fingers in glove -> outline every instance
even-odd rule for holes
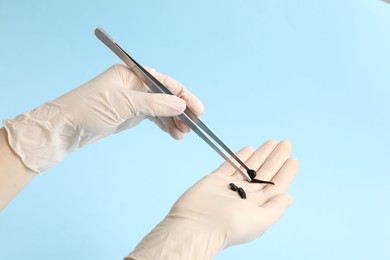
[[[225,162],[213,172],[213,174],[218,174],[226,176],[231,176],[235,173],[235,169],[227,162],[225,161]],[[246,161],[252,155],[254,151],[252,147],[244,147],[236,153],[237,157],[239,157],[242,161]]]
[[[288,194],[280,194],[273,197],[269,200],[263,205],[259,208],[261,212],[260,216],[262,216],[262,217],[259,221],[261,225],[265,225],[265,229],[266,229],[273,225],[284,213],[287,208],[291,205],[293,201],[292,197]],[[265,219],[264,216],[268,216]]]
[[[277,146],[278,142],[274,140],[270,140],[266,142],[255,151],[249,159],[245,162],[248,167],[257,171],[260,167],[266,160],[273,151]],[[238,179],[243,180],[244,180],[244,178],[239,172],[235,172],[235,174],[234,174]],[[265,186],[263,185],[253,185],[260,187]]]
[[[291,144],[289,141],[285,140],[278,143],[278,144],[268,157],[257,171],[257,176],[256,178],[263,180],[271,180],[276,174],[279,170],[284,164],[288,158],[291,152]],[[275,185],[279,185],[276,182]]]
[[[179,140],[183,139],[184,135],[184,134],[181,130],[177,128],[175,123],[173,119],[173,117],[160,117],[161,122],[163,123],[167,130],[167,131],[174,139]]]
[[[169,133],[168,132],[168,130],[161,120],[157,117],[148,117],[148,119],[155,123],[159,128],[165,132]]]
[[[201,115],[204,111],[204,107],[202,103],[196,96],[191,93],[179,82],[166,75],[163,74],[152,69],[144,67],[153,75],[153,76],[167,87],[172,93],[181,98],[185,101],[187,106],[191,111],[197,115]]]
[[[142,114],[148,116],[158,116],[167,117],[176,116],[180,114],[185,110],[186,106],[185,102],[181,99],[175,96],[171,95],[156,93],[148,93],[137,91],[128,91],[128,98],[133,107],[136,114]]]
[[[186,133],[190,132],[191,128],[188,126],[181,120],[176,116],[172,118],[174,119],[173,120],[176,126],[181,132]]]
[[[274,196],[277,194],[286,193],[288,189],[296,175],[299,167],[299,161],[295,158],[289,158],[278,172],[273,178],[272,181],[278,185],[267,185],[264,189],[264,193],[265,193],[270,197]]]
[[[255,202],[256,204],[260,206],[262,205],[271,198],[279,194],[287,193],[289,187],[296,175],[299,167],[299,161],[294,158],[289,158],[284,164],[272,180],[277,185],[268,185],[264,186],[259,190],[248,194],[248,199]]]
[[[152,121],[157,125],[164,131],[170,134],[173,138],[178,140],[183,138],[185,133],[189,132],[190,128],[188,126],[188,129],[184,127],[179,128],[180,125],[179,125],[181,121],[179,121],[179,124],[176,120],[175,121],[176,117],[170,117],[166,118],[162,117],[150,117],[148,118]],[[178,129],[174,129],[175,126]]]

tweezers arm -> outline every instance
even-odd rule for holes
[[[95,33],[96,37],[117,55],[136,75],[155,93],[162,93],[174,95],[163,85],[163,89],[151,80],[152,75],[144,69],[133,59],[101,28],[96,28]]]
[[[214,141],[219,145],[232,157],[246,170],[248,171],[250,170],[248,166],[243,162],[241,160],[228,146],[223,143],[221,139],[220,139],[196,116],[193,112],[188,109],[186,109],[185,113],[193,120],[198,127],[199,127],[210,136],[211,136]]]
[[[249,169],[214,133],[191,111],[187,108],[186,108],[185,112],[177,116],[186,124],[212,148],[219,154],[232,166],[248,181],[252,180],[250,176],[241,169],[217,146],[204,134],[208,135],[243,167],[248,171]],[[102,28],[96,28],[95,33],[96,37],[101,41],[119,57],[154,93],[163,93],[171,95],[175,95],[172,92],[156,79],[147,71],[126,53]]]

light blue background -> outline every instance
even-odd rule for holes
[[[268,139],[289,139],[294,145],[293,155],[301,161],[301,169],[290,191],[296,201],[282,219],[260,238],[249,244],[231,247],[218,255],[215,259],[390,259],[390,182],[389,161],[390,5],[381,1],[341,0],[151,1],[8,1],[0,0],[0,118],[11,118],[59,96],[86,81],[119,60],[94,37],[93,30],[100,25],[141,63],[155,68],[178,79],[203,100],[207,111],[201,118],[234,150],[249,145],[256,147]],[[0,259],[122,259],[164,217],[176,199],[195,182],[223,162],[219,156],[192,133],[179,142],[170,138],[148,121],[131,130],[108,138],[73,153],[61,163],[33,181],[0,215]]]

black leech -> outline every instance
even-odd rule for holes
[[[236,191],[237,191],[237,187],[234,183],[230,183],[229,186],[231,190]]]
[[[251,179],[250,183],[256,183],[269,184],[274,185],[274,183],[270,181],[267,181],[255,179],[256,175],[256,171],[252,169],[248,169],[250,170],[247,170],[247,172],[249,176]]]
[[[244,190],[242,189],[244,188],[239,187],[238,189],[238,193],[242,199],[246,199],[246,194]]]
[[[233,183],[230,183],[229,186],[231,190],[236,191],[237,191],[239,195],[242,199],[246,199],[246,194],[244,190],[242,189],[244,188],[238,187]]]
[[[249,182],[254,183],[268,184],[275,185],[274,182],[269,181],[265,181],[256,179],[253,179]]]
[[[248,169],[247,172],[250,178],[253,179],[256,177],[256,171],[252,169]]]

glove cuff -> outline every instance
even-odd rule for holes
[[[227,245],[227,234],[220,226],[207,222],[202,218],[191,217],[191,218],[170,213],[167,217],[152,230],[138,245],[132,253],[123,260],[127,260],[176,260],[188,259],[197,260],[204,260],[211,259]]]
[[[63,159],[68,154],[78,147],[80,142],[80,130],[64,117],[61,113],[60,105],[48,102],[35,109],[23,114],[19,115],[14,119],[9,119],[2,121],[7,132],[9,145],[21,159],[25,166],[38,173],[43,172]]]

